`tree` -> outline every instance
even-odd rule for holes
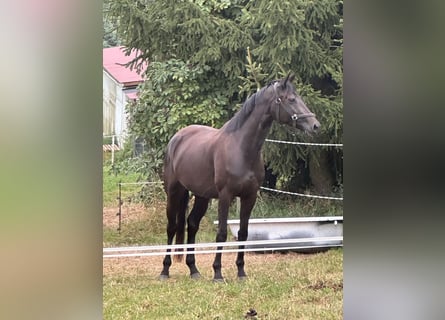
[[[119,41],[116,32],[116,27],[107,19],[105,15],[108,10],[108,4],[104,2],[103,27],[103,46],[104,48],[113,47],[119,45]]]
[[[152,62],[146,76],[151,80],[145,82],[140,88],[139,102],[129,106],[129,126],[132,134],[136,137],[143,137],[151,155],[152,161],[161,165],[167,143],[177,130],[192,123],[197,123],[217,127],[221,126],[227,117],[227,110],[223,107],[229,103],[220,87],[219,82],[211,82],[212,70],[207,66],[189,65],[180,60],[172,59],[163,62]]]
[[[150,146],[161,156],[161,151],[174,132],[181,127],[193,123],[199,123],[219,126],[234,113],[247,96],[270,81],[285,76],[290,70],[297,75],[296,86],[305,101],[316,114],[322,125],[322,133],[313,139],[278,126],[273,127],[270,136],[284,140],[341,142],[342,133],[342,1],[328,0],[311,1],[303,0],[275,1],[205,0],[107,0],[106,20],[117,26],[116,33],[128,50],[138,48],[142,54],[129,64],[136,69],[144,61],[149,61],[146,83],[141,87],[141,99],[130,115],[132,133],[145,138]],[[306,170],[318,190],[328,192],[335,183],[341,181],[341,151],[330,149],[310,149],[284,145],[266,144],[264,150],[265,160],[286,186],[294,189],[299,187],[292,182],[299,171]]]

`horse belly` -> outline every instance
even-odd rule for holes
[[[217,198],[218,195],[214,181],[213,170],[205,163],[200,159],[192,157],[187,160],[187,164],[183,166],[179,166],[177,169],[178,175],[178,179],[183,186],[194,194],[206,198]]]

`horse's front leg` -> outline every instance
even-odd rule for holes
[[[227,238],[227,223],[228,215],[230,204],[233,198],[232,196],[228,194],[223,193],[219,195],[218,208],[218,227],[217,231],[216,242],[225,242]],[[221,270],[222,265],[221,260],[222,252],[217,252],[213,264],[214,273],[214,277],[213,281],[217,282],[224,281]],[[218,246],[216,250],[222,250],[223,246]]]
[[[187,244],[194,244],[197,231],[198,231],[200,222],[202,218],[205,214],[208,207],[209,199],[201,198],[195,195],[195,200],[193,208],[188,218],[188,237]],[[194,248],[188,248],[188,253],[186,257],[186,263],[189,268],[191,277],[195,279],[199,278],[200,274],[195,264]]]
[[[240,227],[238,233],[238,241],[246,241],[248,236],[248,224],[251,213],[256,201],[256,193],[249,197],[241,197],[240,220]],[[239,279],[243,279],[247,277],[247,276],[244,270],[244,252],[240,251],[237,255],[236,263],[238,270],[238,275],[237,273]],[[242,250],[246,247],[244,245],[240,245],[238,249]]]

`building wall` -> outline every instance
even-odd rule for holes
[[[122,87],[118,87],[116,93],[115,107],[114,128],[115,133],[118,137],[118,142],[120,146],[122,142],[123,143],[122,139],[123,131],[122,133],[123,126],[123,122],[125,119],[124,111],[125,95],[123,91]]]
[[[116,114],[116,98],[117,92],[118,87],[115,81],[105,72],[103,72],[103,135],[111,135],[116,134],[115,122]]]
[[[119,86],[116,92],[115,110],[114,125],[114,131],[118,138],[119,145],[123,145],[127,134],[127,125],[126,106],[129,101],[126,95],[127,92],[135,90],[133,89],[129,89],[123,88]]]
[[[117,137],[116,142],[121,146],[123,145],[127,131],[127,120],[125,107],[129,102],[126,94],[133,93],[137,91],[136,87],[131,87],[125,88],[120,84],[118,83],[104,71],[103,74],[103,133],[105,136],[116,135]]]

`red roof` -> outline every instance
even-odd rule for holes
[[[131,69],[126,67],[123,65],[131,61],[136,57],[137,51],[133,49],[130,54],[125,56],[124,47],[112,47],[110,48],[103,48],[103,67],[117,82],[122,84],[125,86],[134,86],[138,84],[143,81],[142,76],[137,73],[136,70],[129,70]],[[148,64],[144,63],[141,74],[146,70],[147,65]]]

